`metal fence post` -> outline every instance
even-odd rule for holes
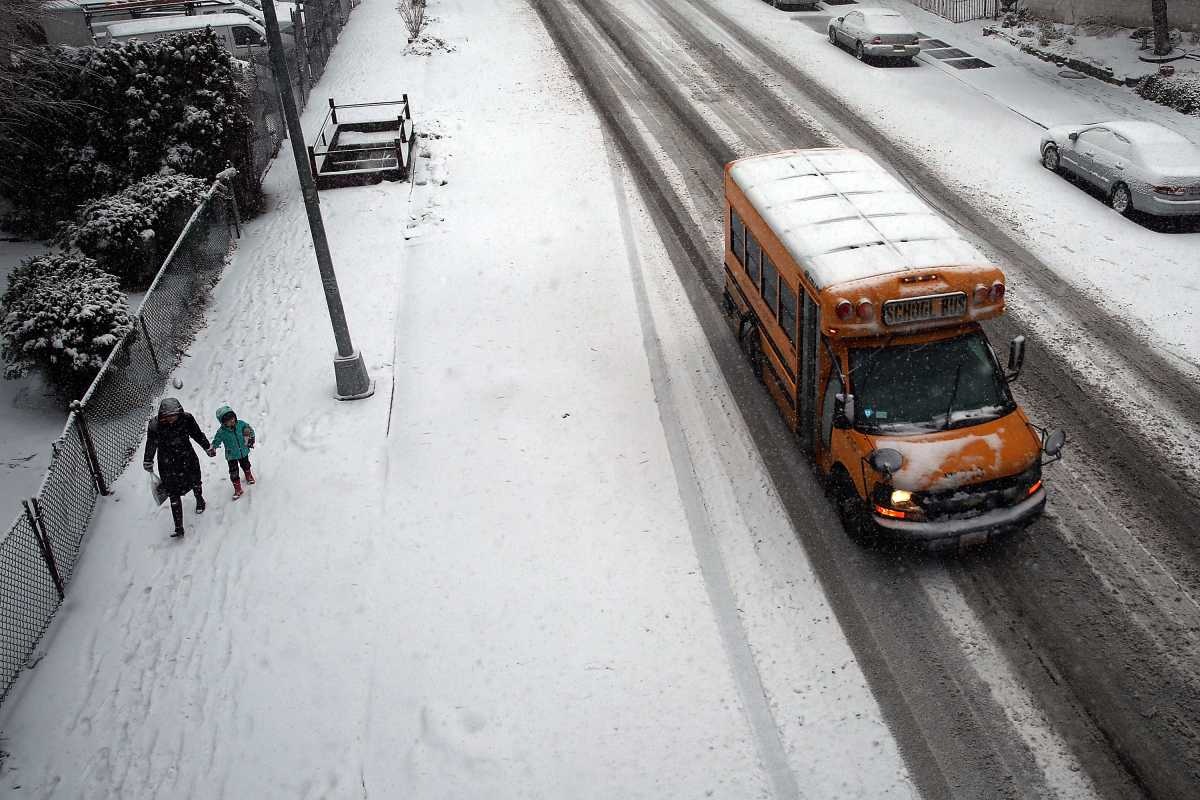
[[[147,327],[142,314],[138,314],[138,321],[143,333],[148,351],[155,369],[159,374],[163,373],[159,362]]]
[[[83,404],[78,401],[73,401],[71,407],[76,413],[77,429],[86,454],[89,465],[91,469],[98,493],[106,497],[109,493],[100,465],[94,443],[87,425]]]
[[[60,599],[64,599],[65,595],[64,587],[48,537],[43,526],[40,510],[37,505],[37,499],[32,499],[33,510],[29,501],[22,501],[26,516],[44,561],[54,583]]]

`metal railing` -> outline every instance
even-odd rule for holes
[[[951,22],[960,23],[980,19],[990,18],[994,19],[999,16],[1000,8],[1000,0],[909,0],[912,4],[943,17]]]

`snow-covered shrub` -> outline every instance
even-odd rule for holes
[[[39,125],[5,143],[5,168],[0,174],[0,192],[19,209],[12,222],[26,232],[47,236],[83,202],[117,192],[141,178],[168,169],[210,180],[231,161],[235,166],[249,163],[252,125],[246,109],[250,99],[244,87],[244,66],[229,54],[210,31],[204,30],[147,42],[134,41],[108,47],[63,48],[56,52],[60,70],[55,85],[61,101],[61,113],[48,113]],[[26,68],[38,69],[37,61]]]
[[[1053,41],[1062,39],[1065,35],[1056,25],[1051,22],[1043,20],[1038,23],[1038,27],[1039,43],[1043,46],[1047,46]]]
[[[1017,36],[1024,38],[1030,38],[1034,36],[1036,32],[1031,28],[1026,27],[1021,29],[1017,32]]]
[[[6,363],[4,375],[8,378],[18,377],[33,369],[40,370],[47,381],[66,399],[76,399],[85,391],[112,349],[132,327],[127,301],[115,277],[100,270],[91,259],[77,255],[49,254],[26,260],[10,274],[8,289],[0,302],[0,355]]]
[[[190,214],[202,199],[209,183],[203,179],[171,172],[146,177],[122,191],[82,205],[77,211],[73,222],[62,224],[55,241],[62,246],[76,249],[97,262],[101,269],[119,277],[126,286],[139,287],[148,282],[182,230]]]
[[[1171,76],[1149,75],[1141,79],[1136,86],[1136,92],[1144,98],[1170,107],[1185,114],[1200,115],[1200,75],[1193,73]]]

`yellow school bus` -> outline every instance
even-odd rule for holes
[[[819,467],[849,534],[862,538],[891,538],[936,547],[971,545],[1026,526],[1040,515],[1046,503],[1042,466],[1060,458],[1066,435],[1033,426],[1008,389],[1018,376],[1024,356],[1024,337],[1011,341],[1007,371],[1002,368],[979,323],[1005,311],[1005,275],[914,194],[865,154],[851,149],[829,148],[788,151],[736,160],[725,168],[724,307],[743,349],[798,440]]]

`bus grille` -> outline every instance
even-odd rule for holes
[[[928,520],[965,519],[977,516],[996,509],[1010,507],[1024,498],[1027,490],[1025,475],[1020,474],[1012,476],[927,494],[922,499],[921,506]]]

